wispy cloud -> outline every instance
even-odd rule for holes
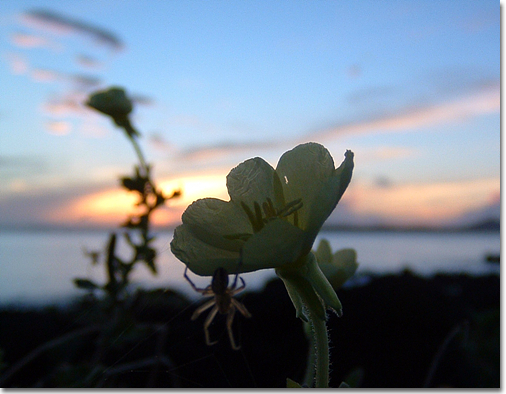
[[[417,156],[420,154],[419,150],[414,148],[399,146],[377,146],[372,148],[364,148],[356,151],[355,153],[360,156],[361,162],[368,161],[378,161],[399,159],[410,158]]]
[[[103,82],[99,72],[105,68],[106,63],[100,60],[104,54],[103,49],[109,54],[125,48],[123,43],[114,33],[84,21],[65,16],[46,9],[37,9],[22,13],[16,21],[16,30],[10,34],[10,42],[13,46],[20,49],[18,53],[5,53],[4,57],[12,74],[23,75],[34,82],[48,84],[53,88],[51,93],[40,105],[39,109],[44,116],[43,123],[46,131],[53,135],[67,135],[74,129],[88,136],[99,137],[106,134],[92,112],[83,105],[90,92],[99,88]],[[52,61],[53,57],[46,57],[45,64],[40,64],[43,60],[34,49],[48,49],[60,52],[55,55],[61,58],[67,57],[66,64],[73,61],[73,66],[56,66],[59,59]],[[89,39],[77,44],[80,52],[76,55],[64,52],[66,43],[65,38],[70,35]],[[152,100],[142,95],[134,101],[146,105]],[[75,65],[89,71],[75,71]],[[101,47],[97,49],[97,42]],[[33,58],[28,57],[32,54]]]
[[[119,50],[123,49],[124,45],[120,39],[110,31],[94,26],[86,22],[75,19],[44,9],[38,9],[27,12],[22,15],[22,22],[29,26],[47,30],[59,34],[68,34],[72,33],[87,36],[99,43],[109,47],[115,50]]]
[[[363,106],[364,104],[371,103],[375,103],[395,93],[395,88],[391,86],[370,86],[368,87],[362,88],[355,91],[348,95],[347,100],[350,104]]]
[[[154,132],[148,135],[148,143],[155,149],[159,151],[169,153],[174,151],[175,150],[175,146],[164,137],[161,133]]]
[[[16,176],[22,173],[30,172],[31,173],[44,173],[47,169],[47,165],[46,161],[39,157],[33,156],[4,156],[0,156],[0,173],[2,173],[2,176],[12,175]]]
[[[30,73],[30,77],[36,82],[41,82],[45,83],[50,82],[54,82],[60,79],[60,74],[55,71],[47,69],[43,69],[40,68],[36,69],[32,69]]]
[[[70,133],[71,129],[71,125],[69,122],[65,121],[51,121],[47,122],[46,127],[50,134],[60,136],[66,135]]]
[[[180,154],[181,159],[197,161],[204,160],[209,160],[217,158],[221,158],[240,152],[247,152],[255,149],[255,151],[276,148],[282,146],[282,144],[274,141],[262,141],[258,142],[224,142],[210,146],[196,147],[184,150]]]
[[[84,114],[85,110],[82,104],[84,97],[79,94],[67,94],[67,95],[55,97],[52,98],[42,104],[41,108],[44,114],[55,117],[65,117],[80,114],[78,115]]]
[[[63,46],[60,44],[52,41],[47,38],[40,35],[33,34],[19,33],[13,33],[10,38],[13,45],[18,47],[25,48],[47,48],[58,51],[63,49]]]
[[[399,132],[409,131],[448,123],[459,122],[477,116],[500,112],[500,90],[499,86],[495,86],[454,100],[436,104],[414,107],[405,108],[399,111],[369,119],[353,121],[348,123],[335,126],[328,129],[316,132],[308,136],[320,140],[329,140],[348,135],[372,133]]]
[[[25,57],[21,55],[13,53],[8,53],[3,56],[5,60],[9,66],[11,73],[15,75],[20,75],[25,74],[29,70],[29,66],[27,61]]]
[[[31,68],[30,75],[33,80],[37,82],[58,82],[69,83],[72,88],[87,91],[100,85],[101,81],[98,77],[88,75],[72,73],[66,73],[47,68]]]
[[[103,63],[97,59],[89,55],[88,55],[81,54],[76,56],[76,63],[85,68],[90,69],[97,70],[103,68]]]

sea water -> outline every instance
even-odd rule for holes
[[[93,265],[90,258],[85,255],[85,251],[105,251],[109,234],[103,231],[0,231],[0,305],[29,305],[63,301],[84,293],[73,285],[73,278],[85,278],[100,284],[105,283],[104,252],[98,265]],[[353,248],[357,251],[359,266],[356,277],[369,273],[378,274],[396,274],[408,269],[414,273],[427,276],[439,273],[464,273],[479,275],[500,271],[498,265],[484,263],[488,254],[496,255],[500,254],[500,237],[498,232],[398,232],[322,231],[315,243],[316,247],[321,238],[328,239],[334,251],[343,248]],[[134,284],[147,288],[171,288],[192,297],[196,295],[183,277],[184,266],[171,254],[169,245],[173,232],[158,232],[154,245],[158,252],[156,263],[158,273],[155,277],[141,262],[131,276]],[[261,289],[267,280],[276,276],[272,269],[243,275],[249,290]],[[131,250],[123,241],[118,231],[118,255],[126,260],[131,259]],[[209,278],[191,277],[200,288],[209,285]]]

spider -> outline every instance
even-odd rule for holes
[[[244,289],[246,285],[243,279],[236,274],[232,286],[228,287],[228,272],[223,268],[217,268],[214,273],[212,279],[211,284],[205,288],[198,288],[187,275],[187,266],[184,273],[185,279],[189,282],[193,289],[205,296],[214,298],[208,301],[195,310],[190,320],[196,320],[203,312],[212,307],[211,311],[208,315],[204,323],[204,330],[206,342],[208,346],[214,345],[217,341],[211,342],[208,329],[218,312],[227,315],[226,325],[229,338],[231,345],[234,350],[239,350],[241,347],[236,345],[232,331],[232,324],[236,310],[249,319],[251,315],[244,305],[233,297]],[[240,287],[236,288],[238,278],[242,284]]]

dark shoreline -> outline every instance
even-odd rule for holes
[[[477,232],[500,233],[500,220],[491,219],[465,225],[429,226],[403,226],[377,225],[342,225],[324,224],[322,231],[331,232],[366,232],[421,233],[460,233]],[[117,227],[97,226],[87,226],[83,225],[79,226],[52,225],[43,223],[22,225],[18,224],[6,225],[0,225],[0,235],[2,231],[15,232],[113,232],[122,232]],[[154,226],[153,230],[157,232],[169,233],[173,233],[175,226]]]
[[[343,379],[364,388],[420,388],[426,383],[429,370],[443,343],[447,342],[429,383],[429,387],[499,387],[499,332],[500,280],[499,275],[473,277],[465,275],[437,275],[425,279],[405,271],[403,274],[373,277],[367,285],[341,289],[338,293],[344,307],[344,317],[331,316],[329,322],[332,347],[332,383],[335,388]],[[164,352],[174,362],[174,367],[159,375],[156,387],[283,387],[287,377],[300,381],[304,373],[308,343],[283,286],[278,279],[268,283],[263,291],[246,293],[241,298],[253,316],[252,320],[237,317],[233,327],[242,348],[239,352],[232,351],[228,343],[223,319],[218,319],[211,327],[211,335],[220,341],[210,348],[203,341],[202,318],[191,322],[190,317],[197,305],[178,293],[159,290],[141,292],[134,297],[131,311],[134,324],[161,324],[169,330]],[[87,327],[94,322],[94,305],[92,301],[82,301],[64,308],[0,309],[0,347],[3,353],[3,363],[10,366],[41,344],[69,332]],[[73,342],[68,349],[53,350],[42,355],[16,374],[5,387],[30,387],[42,383],[47,387],[68,387],[82,380],[68,380],[79,375],[90,356],[89,349],[99,337],[90,336],[85,343]],[[121,337],[107,359],[111,366],[149,356],[156,347],[156,338],[150,333],[131,338]],[[145,387],[147,369],[134,369],[132,373],[122,373],[120,379],[107,381],[115,387]],[[448,340],[448,336],[460,331]]]

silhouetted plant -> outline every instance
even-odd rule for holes
[[[99,285],[87,279],[77,278],[74,282],[77,287],[87,290],[103,290],[114,304],[118,304],[126,295],[124,294],[130,283],[130,275],[135,266],[143,262],[153,274],[157,275],[157,268],[155,263],[156,251],[152,246],[155,236],[150,233],[150,220],[153,212],[164,205],[166,201],[179,196],[182,191],[176,190],[169,196],[164,195],[162,191],[156,187],[151,177],[151,166],[147,164],[137,140],[140,134],[132,125],[129,116],[133,108],[132,103],[122,88],[113,87],[107,90],[98,92],[92,95],[87,103],[88,106],[102,113],[111,117],[115,124],[123,129],[127,138],[132,143],[140,164],[134,166],[134,175],[120,177],[121,185],[127,190],[138,194],[139,200],[136,205],[141,211],[136,215],[130,216],[122,226],[127,230],[123,232],[124,238],[133,251],[131,259],[127,261],[119,257],[116,252],[116,234],[111,234],[108,246],[106,263],[107,281],[104,285]],[[91,255],[92,263],[97,261],[96,256]]]
[[[137,193],[139,198],[136,207],[140,209],[138,214],[130,216],[122,225],[124,239],[133,251],[131,259],[121,258],[117,252],[117,233],[111,232],[105,254],[106,283],[100,284],[86,278],[76,278],[73,283],[79,288],[89,292],[87,307],[91,322],[87,327],[81,328],[45,343],[11,366],[0,379],[1,386],[7,385],[13,376],[47,351],[78,341],[81,347],[86,347],[86,339],[93,338],[94,348],[89,357],[77,360],[67,355],[61,363],[55,365],[50,375],[37,384],[47,384],[62,387],[100,387],[108,384],[116,375],[135,368],[152,368],[146,384],[149,388],[156,384],[159,365],[169,368],[175,367],[169,357],[163,354],[167,333],[166,324],[141,324],[135,321],[130,310],[132,294],[129,294],[130,276],[134,268],[140,264],[145,264],[154,275],[158,274],[155,261],[157,252],[152,245],[155,238],[151,231],[151,215],[167,201],[180,196],[181,191],[177,190],[167,196],[155,185],[150,172],[151,168],[146,162],[137,140],[140,134],[132,125],[129,116],[133,108],[132,103],[121,88],[112,88],[92,95],[87,105],[111,117],[116,125],[124,130],[126,137],[132,143],[140,164],[134,166],[133,176],[125,176],[120,179],[122,187],[131,192]],[[147,336],[155,335],[157,344],[154,356],[136,360],[128,360],[128,363],[118,363],[112,368],[106,368],[108,354],[140,341]],[[88,251],[84,251],[94,265],[99,264],[101,253],[97,251]],[[96,292],[101,293],[102,297],[95,297]],[[173,386],[178,380],[173,378],[172,382]]]

